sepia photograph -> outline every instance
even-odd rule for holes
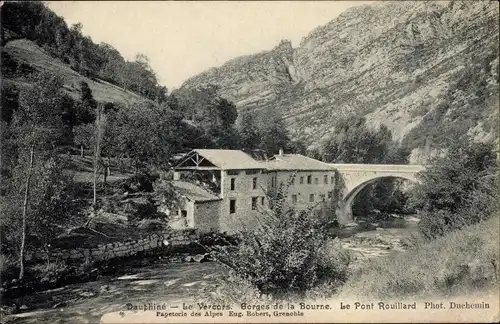
[[[498,323],[500,319],[500,201],[499,2],[485,0],[413,1],[0,1],[1,44],[0,199],[0,323],[26,324],[201,323]]]

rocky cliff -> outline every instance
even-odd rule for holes
[[[493,118],[498,116],[498,83],[499,9],[497,1],[474,1],[440,3],[419,1],[396,2],[382,2],[349,9],[326,25],[317,28],[304,38],[296,49],[286,39],[270,51],[234,59],[217,68],[213,68],[186,81],[182,87],[188,88],[208,83],[219,84],[223,96],[236,103],[239,110],[256,112],[269,108],[278,110],[283,114],[292,135],[312,145],[330,134],[335,120],[341,116],[352,113],[366,116],[368,126],[375,127],[382,123],[391,129],[395,139],[405,141],[414,151],[414,161],[420,160],[419,151],[424,147],[437,147],[441,145],[443,132],[458,129],[472,134],[479,140],[492,139]],[[435,127],[441,127],[439,134],[435,134]]]

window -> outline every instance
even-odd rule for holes
[[[260,170],[256,169],[251,169],[253,170],[248,170],[244,172],[248,175],[261,173],[260,172]]]
[[[187,216],[187,210],[181,210],[181,216],[182,218],[186,218]]]
[[[239,171],[235,170],[228,170],[227,173],[229,175],[239,175]]]
[[[328,175],[324,175],[324,184],[328,184]]]
[[[331,182],[329,183],[334,184],[335,183],[335,179],[332,175],[331,180]]]
[[[292,196],[292,203],[295,203],[293,204],[297,203],[297,195],[295,194],[293,195]]]
[[[257,189],[257,178],[253,178],[252,189]]]
[[[304,182],[304,178],[302,175],[300,178],[300,184],[303,184]]]
[[[309,197],[309,202],[314,202],[314,194],[310,194]]]
[[[231,190],[235,190],[235,178],[231,178]]]
[[[231,199],[230,202],[230,214],[231,214],[235,213],[236,209],[236,199]]]
[[[252,197],[252,210],[257,210],[257,207],[258,197]]]
[[[311,184],[312,182],[312,177],[313,176],[309,175],[307,177],[307,184]]]
[[[265,197],[261,197],[261,205],[264,205],[265,201]]]
[[[317,178],[315,178],[315,184],[319,184],[319,179]]]

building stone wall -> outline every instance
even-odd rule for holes
[[[287,196],[289,203],[294,205],[298,208],[305,208],[312,205],[316,205],[320,201],[328,199],[330,194],[335,188],[335,170],[330,171],[282,171],[274,172],[269,178],[269,187],[277,191],[281,183],[285,184],[289,182],[292,175],[295,174],[295,178],[292,184],[288,187]],[[311,184],[308,183],[308,177],[311,177]],[[270,178],[273,176],[277,177],[275,181]],[[310,201],[310,196],[313,195],[313,201]],[[296,199],[294,203],[294,195]],[[271,186],[275,183],[274,187]]]
[[[266,195],[268,176],[264,170],[258,170],[258,173],[252,170],[224,170],[222,177],[222,187],[223,199],[220,204],[220,230],[223,232],[233,233],[243,227],[255,226],[255,220],[260,214],[258,209],[267,206],[267,200]],[[231,214],[230,209],[231,200],[235,200],[235,212]],[[252,210],[252,198],[256,198],[257,202],[256,210]],[[231,190],[231,179],[235,179],[234,184],[234,190]],[[256,188],[253,187],[253,178],[257,179]],[[264,198],[264,205],[262,205],[262,198]]]
[[[193,228],[196,228],[200,233],[204,233],[214,231],[218,231],[220,226],[219,221],[220,206],[221,200],[217,201],[213,201],[197,202],[194,205],[194,221]]]

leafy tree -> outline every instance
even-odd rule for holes
[[[270,109],[265,112],[261,118],[260,123],[260,127],[261,141],[260,148],[265,149],[269,156],[275,154],[280,150],[278,149],[290,150],[291,144],[291,140],[288,133],[287,129],[281,116],[275,111]]]
[[[455,141],[443,154],[432,159],[429,168],[418,174],[420,181],[414,188],[410,197],[410,205],[420,211],[421,221],[418,226],[426,238],[433,238],[448,232],[479,221],[490,216],[497,191],[495,179],[495,152],[492,144],[476,143],[466,136],[456,136]]]
[[[22,90],[19,96],[19,108],[13,115],[12,127],[15,137],[18,154],[17,170],[15,176],[14,193],[20,194],[22,191],[21,231],[19,261],[20,265],[19,279],[24,278],[24,262],[26,247],[26,241],[30,220],[32,220],[31,213],[35,204],[32,198],[38,198],[32,194],[40,186],[40,181],[34,181],[38,172],[43,171],[53,155],[55,144],[62,133],[63,125],[61,117],[63,109],[62,104],[62,80],[50,74],[42,74],[34,76],[33,85]]]
[[[93,98],[92,91],[86,82],[82,81],[80,84],[80,102],[77,106],[76,119],[77,119],[75,125],[90,123],[94,122],[96,115],[97,101]]]
[[[405,160],[400,155],[404,153],[398,150],[396,144],[392,142],[392,137],[391,133],[385,125],[381,125],[377,131],[370,130],[366,127],[364,117],[351,117],[340,120],[335,127],[335,132],[321,148],[322,160],[331,163],[395,163],[399,160]]]
[[[74,140],[74,144],[80,147],[80,156],[84,158],[84,148],[90,149],[94,147],[95,139],[94,140],[95,134],[95,125],[91,124],[82,124],[73,128]]]
[[[409,152],[400,147],[396,142],[392,141],[392,135],[389,129],[385,125],[381,125],[378,130],[371,130],[366,127],[364,117],[351,117],[339,120],[335,128],[335,133],[326,142],[321,145],[318,155],[323,161],[331,163],[370,163],[395,164],[408,163]],[[407,198],[401,191],[401,181],[394,179],[388,178],[369,185],[356,196],[353,205],[353,213],[360,215],[366,215],[372,210],[377,209],[385,212],[394,211],[394,209],[401,210]]]
[[[243,113],[241,121],[238,128],[240,140],[241,147],[245,149],[254,149],[258,148],[261,142],[260,131],[257,124],[256,120],[253,114],[248,112],[244,114]]]
[[[235,105],[218,94],[218,86],[212,84],[208,84],[196,88],[179,90],[174,93],[170,102],[174,104],[178,111],[182,113],[186,119],[191,121],[205,132],[203,137],[208,140],[199,147],[218,148],[234,148],[238,147],[238,135],[234,125],[238,115]]]
[[[171,111],[153,103],[142,103],[126,108],[122,108],[113,116],[110,122],[113,126],[116,137],[114,151],[117,156],[129,158],[134,166],[137,172],[142,169],[147,169],[150,167],[156,167],[163,168],[168,166],[166,162],[170,158],[172,151],[180,145],[181,130],[182,126],[178,117]]]
[[[105,43],[100,43],[98,50],[101,56],[105,58],[105,61],[101,68],[99,72],[99,76],[100,78],[119,85],[122,77],[120,73],[125,63],[125,61],[121,54],[114,47],[109,44]]]

